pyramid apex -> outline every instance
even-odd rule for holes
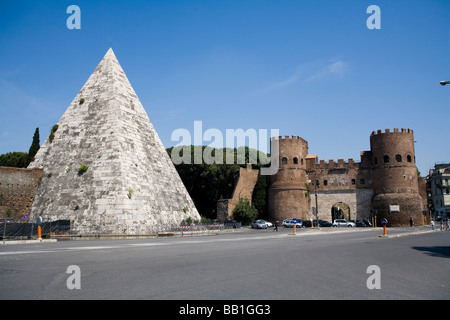
[[[102,60],[107,60],[105,59],[113,58],[117,60],[117,59],[113,50],[111,46],[107,51]]]

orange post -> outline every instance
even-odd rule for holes
[[[41,226],[38,226],[38,240],[42,239],[41,238]]]
[[[383,226],[384,237],[385,235],[386,237],[386,226]]]
[[[294,235],[296,232],[296,225],[295,223],[293,227],[294,229]]]

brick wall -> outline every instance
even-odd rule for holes
[[[29,214],[36,192],[37,186],[40,180],[42,173],[42,169],[33,169],[4,167],[0,167],[0,217],[14,218],[17,219],[22,218],[24,214]]]

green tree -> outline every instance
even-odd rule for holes
[[[40,141],[39,132],[39,128],[36,128],[33,138],[33,140],[28,153],[28,164],[32,162],[34,159],[34,158],[40,147]]]
[[[238,203],[234,209],[233,210],[233,218],[238,221],[242,223],[244,225],[248,225],[253,220],[257,217],[258,213],[257,209],[251,204],[249,200],[244,198],[240,198]]]
[[[260,175],[258,175],[258,178],[254,188],[252,198],[252,202],[255,208],[257,209],[258,213],[258,217],[266,219],[268,215],[267,212],[267,205],[266,207],[267,199],[267,180],[266,176]]]
[[[24,152],[11,152],[4,154],[0,155],[0,166],[14,167],[25,168],[28,166],[28,153]]]
[[[181,158],[186,155],[182,152],[189,152],[188,158],[192,164],[184,163],[176,164],[175,167],[194,203],[201,216],[214,220],[217,216],[217,201],[220,199],[227,199],[231,198],[234,188],[235,181],[240,167],[245,167],[248,162],[251,149],[247,147],[234,148],[217,148],[213,149],[205,146],[183,146],[179,150],[175,149],[175,152],[179,152],[178,156]],[[201,150],[202,154],[210,155],[217,160],[222,155],[222,164],[216,162],[209,164],[205,163],[203,155],[201,164],[193,164],[195,152]],[[227,155],[233,159],[234,158],[233,164],[227,164]],[[173,147],[166,149],[170,157],[172,158]],[[265,205],[262,199],[258,208],[263,208]],[[252,167],[258,168],[262,165],[258,163]],[[238,160],[243,160],[244,163],[238,164]],[[260,194],[263,199],[265,195]],[[241,157],[243,153],[245,157]],[[261,190],[262,194],[264,187]]]

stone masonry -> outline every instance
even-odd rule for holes
[[[83,235],[103,234],[126,235],[148,234],[164,230],[176,225],[188,217],[199,221],[200,216],[144,109],[120,65],[112,49],[110,48],[93,73],[71,103],[59,122],[53,140],[47,139],[28,168],[42,168],[43,177],[36,194],[31,211],[32,219],[42,215],[44,220],[70,219],[72,233]]]

